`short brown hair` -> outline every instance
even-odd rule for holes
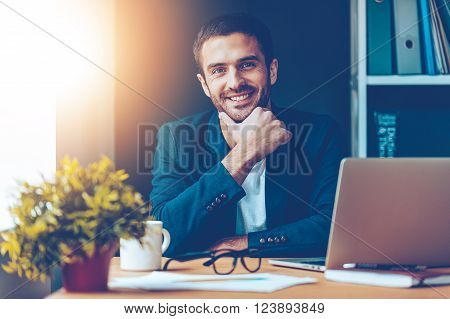
[[[270,31],[266,25],[258,19],[248,14],[241,13],[239,14],[224,15],[215,18],[201,27],[193,46],[194,57],[199,70],[202,71],[202,68],[200,58],[200,54],[203,44],[209,39],[215,36],[225,36],[234,33],[242,33],[256,38],[258,45],[265,58],[266,64],[268,68],[274,57],[272,39]]]

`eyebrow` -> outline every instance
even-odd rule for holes
[[[259,61],[260,59],[255,55],[250,55],[239,59],[238,61],[239,63],[247,61]],[[207,66],[207,70],[209,70],[216,67],[220,66],[224,66],[227,64],[223,63],[212,63]]]
[[[250,61],[255,61],[253,60],[259,61],[260,59],[255,55],[251,55],[249,56],[244,57],[240,59],[239,58],[239,62]]]

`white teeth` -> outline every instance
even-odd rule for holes
[[[233,101],[241,101],[249,97],[249,94],[245,94],[243,95],[229,98]]]

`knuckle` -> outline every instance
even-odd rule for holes
[[[279,120],[274,120],[273,123],[275,125],[278,127],[281,127],[282,126],[282,122]]]

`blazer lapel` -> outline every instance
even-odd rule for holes
[[[204,138],[205,142],[205,146],[209,151],[212,158],[210,162],[210,168],[216,164],[223,159],[230,150],[230,149],[224,138],[220,127],[218,115],[218,111],[213,111],[206,128],[204,131],[205,136]]]
[[[265,193],[266,215],[266,225],[269,230],[284,223],[286,210],[284,208],[287,199],[286,192],[283,188],[286,187],[287,178],[285,170],[286,166],[285,161],[288,160],[286,156],[287,154],[287,148],[285,144],[267,157],[266,162]]]
[[[286,207],[288,207],[288,194],[285,189],[288,188],[289,179],[288,170],[288,164],[290,160],[289,147],[287,144],[281,146],[272,153],[267,156],[266,165],[265,191],[266,213],[266,225],[269,230],[285,223],[286,215]],[[272,106],[273,113],[277,114],[281,111],[278,107]]]
[[[210,158],[206,168],[208,169],[220,162],[227,154],[230,150],[230,149],[223,135],[221,130],[217,111],[214,111],[210,118],[207,126],[204,132],[205,149],[206,149]],[[218,231],[225,236],[234,236],[236,233],[236,223],[237,203],[232,203],[223,209],[228,209],[230,214],[226,214],[225,217],[217,217],[222,218],[221,223],[221,229]]]

